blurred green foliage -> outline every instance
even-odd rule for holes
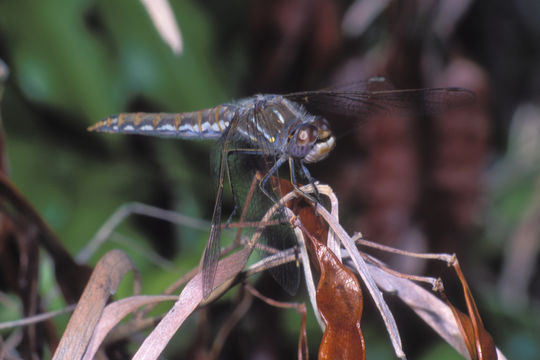
[[[84,133],[87,126],[109,115],[128,110],[133,101],[141,99],[161,111],[185,111],[212,106],[228,99],[224,89],[233,90],[221,82],[223,69],[213,52],[211,24],[202,11],[190,2],[178,2],[173,4],[184,38],[185,48],[182,56],[175,56],[159,37],[142,5],[136,1],[81,1],[57,0],[52,2],[10,1],[0,3],[0,35],[11,72],[3,111],[12,178],[74,253],[87,241],[113,209],[127,201],[149,199],[151,190],[147,188],[143,179],[154,176],[147,173],[149,165],[131,156],[126,148],[131,140],[121,136],[107,136]],[[166,174],[169,167],[176,167],[170,181],[179,184],[178,196],[184,195],[191,209],[178,209],[201,217],[201,211],[194,207],[190,189],[183,189],[176,177],[185,178],[195,175],[207,177],[209,173],[191,174],[188,166],[182,167],[182,155],[175,142],[143,139],[151,150],[168,154],[158,166]],[[42,117],[42,109],[48,110],[47,118]],[[205,184],[211,184],[210,180],[204,179]],[[100,151],[93,155],[89,151]]]
[[[177,111],[187,111],[216,105],[233,97],[234,86],[222,82],[231,75],[223,65],[226,60],[215,52],[212,23],[193,2],[177,2],[172,5],[181,29],[185,46],[181,56],[175,55],[159,36],[140,1],[84,1],[56,0],[50,2],[10,1],[0,2],[0,42],[11,73],[2,108],[11,176],[14,182],[37,209],[73,254],[82,248],[117,207],[129,201],[153,202],[153,185],[168,186],[173,190],[167,200],[174,210],[197,217],[209,217],[205,202],[211,201],[213,191],[208,160],[208,143],[190,144],[185,148],[179,142],[156,139],[133,140],[125,137],[86,133],[86,127],[106,116],[129,110],[138,110]],[[150,246],[140,232],[130,228],[129,222],[118,230],[129,235],[142,250],[130,252],[143,273],[144,292],[155,294],[198,263],[208,235],[204,232],[177,227],[177,241],[182,240],[182,256],[175,259],[174,271],[165,271],[149,263],[145,254]],[[119,245],[107,244],[93,258],[93,263],[107,250]],[[133,146],[144,154],[139,158],[133,154]],[[196,154],[192,159],[189,150]]]
[[[155,202],[155,187],[172,189],[164,201],[178,212],[202,218],[210,216],[205,202],[211,203],[213,195],[208,158],[208,143],[190,144],[185,147],[177,142],[158,139],[136,139],[87,133],[88,126],[109,115],[130,110],[186,111],[209,107],[233,98],[234,85],[224,83],[224,79],[233,77],[224,65],[225,59],[214,52],[214,30],[210,19],[193,2],[183,1],[172,4],[182,32],[185,47],[181,56],[175,55],[159,36],[140,1],[86,1],[55,0],[48,2],[22,1],[0,1],[0,54],[9,66],[11,75],[7,84],[2,110],[9,161],[10,177],[53,229],[73,255],[82,249],[116,208],[129,201]],[[143,293],[159,293],[183,274],[197,265],[205,245],[208,233],[176,226],[175,242],[183,255],[173,258],[172,268],[164,269],[149,261],[147,254],[151,248],[147,238],[133,227],[133,222],[128,221],[117,230],[127,236],[132,245],[108,243],[90,260],[94,264],[105,251],[119,247],[125,249],[134,260],[143,276]],[[43,276],[44,296],[57,296],[51,276]],[[118,295],[122,297],[132,292],[131,280],[125,280]],[[42,274],[50,274],[50,265],[44,260]],[[1,319],[16,318],[11,308]]]

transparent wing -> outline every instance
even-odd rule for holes
[[[455,87],[395,90],[389,81],[380,77],[364,81],[355,82],[344,86],[340,86],[314,91],[299,92],[283,95],[288,99],[303,105],[310,111],[317,113],[343,115],[347,116],[364,117],[379,112],[399,112],[411,110],[425,114],[435,114],[453,108],[469,104],[474,101],[475,97],[474,93],[466,89]]]
[[[270,207],[276,203],[281,197],[280,182],[276,181],[279,174],[280,166],[275,166],[284,150],[279,151],[275,148],[276,142],[269,141],[270,137],[278,137],[283,128],[283,124],[278,123],[274,113],[266,102],[254,103],[252,110],[242,113],[237,121],[231,125],[228,141],[217,146],[217,150],[221,152],[226,148],[225,169],[228,178],[236,207],[242,213],[241,221],[254,222],[259,222]],[[267,224],[261,235],[260,241],[262,246],[258,246],[258,252],[264,259],[276,251],[287,249],[295,245],[295,238],[289,224]],[[294,262],[269,269],[270,273],[287,292],[293,294],[297,291],[300,280],[299,269]],[[259,179],[255,188],[251,189],[252,180],[258,171]],[[270,178],[263,187],[260,181],[266,174]],[[280,161],[284,164],[280,169],[285,173],[287,162]],[[255,228],[242,230],[252,234]],[[271,220],[280,220],[278,215]]]
[[[232,120],[230,125],[224,133],[216,146],[220,147],[218,157],[215,163],[218,167],[216,175],[217,181],[216,198],[212,217],[210,233],[203,257],[202,271],[203,285],[203,298],[207,298],[213,290],[215,277],[220,256],[221,246],[221,219],[223,194],[225,179],[225,173],[227,165],[227,153],[231,143],[231,139],[238,122],[238,118],[236,115]]]
[[[206,299],[212,292],[214,285],[214,281],[220,256],[221,220],[223,184],[218,185],[218,186],[215,204],[212,218],[210,234],[204,253],[203,258],[202,276],[203,278],[203,298]]]
[[[248,189],[247,185],[252,179],[256,171],[266,172],[271,166],[274,160],[270,154],[272,153],[266,138],[261,135],[259,122],[264,120],[262,107],[255,106],[252,111],[234,117],[229,126],[217,143],[213,152],[215,157],[212,161],[212,165],[217,167],[215,175],[217,184],[216,199],[212,218],[210,235],[204,252],[202,268],[203,286],[203,295],[205,299],[212,293],[221,247],[221,227],[222,203],[224,187],[227,179],[231,188],[235,209],[244,205]],[[266,196],[257,187],[256,194],[248,205],[248,221],[259,221],[263,214],[272,204]]]
[[[285,190],[281,188],[283,182],[279,180],[281,170],[281,175],[290,178],[290,176],[287,172],[288,162],[284,162],[280,168],[273,167],[279,160],[281,152],[276,152],[273,148],[273,144],[268,143],[264,136],[258,139],[263,155],[259,170],[262,176],[268,175],[270,178],[265,187],[265,191],[273,198],[271,200],[259,190],[257,194],[253,197],[252,203],[252,208],[259,208],[254,212],[258,218],[252,220],[259,220],[263,213],[265,212],[284,195]],[[267,258],[272,255],[276,255],[275,251],[283,251],[291,248],[295,248],[296,242],[296,238],[289,223],[287,222],[282,224],[266,226],[261,235],[261,242],[266,245],[259,248],[260,257]],[[272,277],[285,291],[291,295],[295,295],[298,290],[301,278],[298,262],[290,262],[274,267],[270,267],[268,271]],[[279,124],[272,117],[266,107],[255,106],[254,116],[257,124],[257,128],[263,127],[277,137],[279,131],[284,131],[283,124]],[[279,212],[273,220],[280,220],[281,212]],[[282,152],[286,151],[282,148]]]

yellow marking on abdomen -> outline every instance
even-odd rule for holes
[[[214,120],[217,125],[220,132],[222,132],[225,130],[220,126],[219,117],[219,116],[222,105],[220,105],[216,107],[214,111],[215,111]]]
[[[139,113],[136,113],[133,121],[133,125],[134,127],[138,127],[142,120],[141,116],[142,114],[138,112]]]
[[[117,124],[118,128],[120,128],[124,121],[122,114],[119,114],[117,117]],[[110,116],[109,119],[111,119]]]
[[[202,110],[200,112],[199,110],[197,116],[197,120],[199,131],[199,133],[202,133]]]
[[[183,118],[183,114],[177,114],[175,117],[175,126],[177,131],[178,131],[182,123]]]
[[[155,115],[153,121],[153,125],[154,129],[158,127],[160,120],[161,122],[161,114],[159,113]]]

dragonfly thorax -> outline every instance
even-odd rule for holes
[[[244,119],[238,126],[240,133],[247,135],[253,143],[259,143],[267,153],[273,153],[287,156],[310,163],[317,162],[324,159],[335,146],[335,139],[331,131],[327,120],[320,116],[313,116],[306,111],[303,106],[278,95],[258,95],[242,100],[235,105],[240,105],[240,117]]]

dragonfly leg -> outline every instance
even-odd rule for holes
[[[229,157],[232,155],[242,155],[263,156],[264,152],[260,150],[256,149],[231,149],[227,151],[226,162],[227,174],[230,186],[233,193],[233,199],[235,203],[235,209],[237,197],[235,189],[230,177],[229,164]],[[268,170],[259,183],[259,188],[273,203],[277,203],[278,199],[271,195],[265,187],[269,179],[272,175],[276,174],[280,166],[285,162],[286,158],[284,157],[280,157],[269,170]]]
[[[233,203],[234,201],[233,209],[231,213],[224,224],[225,228],[228,228],[232,221],[238,210],[238,205],[236,201],[236,198],[233,190]],[[232,189],[232,186],[231,187]]]
[[[272,202],[276,203],[279,201],[273,197],[265,188],[268,181],[272,175],[276,174],[279,168],[286,160],[285,156],[281,156],[270,169],[263,177],[259,183],[259,187],[261,190]]]
[[[313,186],[315,197],[311,196],[311,195],[306,193],[299,188],[296,178],[294,163],[294,159],[290,158],[289,161],[289,165],[291,178],[291,182],[296,190],[302,193],[305,197],[314,202],[316,207],[320,202],[320,195],[316,186],[315,185],[315,180],[310,174],[307,168],[304,163],[300,160],[300,167],[305,176],[309,183]]]
[[[320,194],[317,187],[315,185],[315,180],[310,174],[308,170],[303,161],[301,161],[300,164],[301,168],[309,182],[312,186],[314,190],[316,202],[315,200],[316,205],[321,203]]]
[[[232,212],[227,221],[227,226],[232,220],[232,219],[238,210],[238,196],[233,181],[231,181],[230,162],[230,156],[235,155],[249,155],[262,156],[262,151],[255,149],[227,149],[226,159],[226,163],[227,177],[231,190],[233,198],[234,207]]]

